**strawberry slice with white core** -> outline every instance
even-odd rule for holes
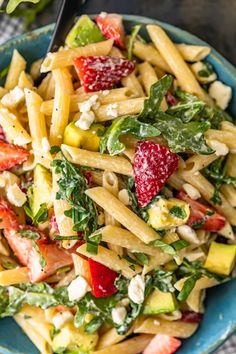
[[[112,39],[114,40],[114,44],[121,48],[121,49],[125,49],[126,48],[125,43],[125,32],[122,20],[122,16],[121,16],[117,14],[108,14],[104,12],[103,12],[95,18],[97,24],[100,30],[106,39]]]
[[[30,281],[34,283],[42,281],[55,273],[59,269],[63,267],[68,266],[74,264],[72,259],[71,254],[64,249],[59,247],[55,244],[42,244],[38,246],[38,250],[33,247],[30,252],[27,263],[29,273]],[[45,265],[43,268],[40,261],[44,259]]]
[[[87,92],[91,92],[110,89],[121,81],[121,79],[127,76],[134,70],[135,66],[133,62],[129,60],[117,57],[105,56],[92,56],[84,57],[82,56],[74,59],[74,65],[82,85]]]
[[[144,207],[151,202],[153,198],[157,195],[168,179],[178,167],[179,158],[177,154],[171,152],[168,148],[150,141],[142,141],[137,144],[137,146],[134,159],[134,163],[133,167],[134,169],[135,185],[138,202],[140,207]]]
[[[177,198],[183,200],[189,204],[190,208],[190,216],[187,223],[190,226],[196,229],[200,228],[211,232],[216,232],[220,230],[225,226],[226,222],[226,221],[225,217],[216,212],[214,209],[197,201],[190,198],[184,191],[180,191],[177,195]]]
[[[30,155],[28,151],[24,148],[13,144],[9,144],[2,141],[0,141],[0,171],[8,170],[9,169],[24,162],[28,159]]]
[[[91,259],[88,259],[89,263],[92,282],[93,295],[98,298],[100,298],[110,296],[117,292],[117,289],[114,284],[115,280],[118,275],[116,272],[105,266]]]
[[[167,335],[161,334],[157,334],[150,342],[146,348],[143,352],[143,354],[172,354],[176,352],[181,345],[181,341],[173,337]]]

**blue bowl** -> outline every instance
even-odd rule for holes
[[[182,346],[178,353],[185,354],[206,354],[214,352],[236,329],[236,308],[235,304],[236,284],[236,280],[211,289],[207,292],[206,307],[206,313],[199,329],[192,337],[184,341]],[[50,25],[27,34],[17,37],[0,47],[0,71],[8,65],[14,48],[17,48],[30,64],[35,60],[44,56],[53,30],[54,25]],[[11,318],[8,318],[0,320],[0,354],[37,354],[38,351],[17,325]],[[155,23],[161,25],[168,33],[174,41],[190,44],[201,45],[208,45],[208,44],[187,32],[170,25],[149,18],[129,15],[124,15],[126,29],[129,31],[133,25],[139,23],[144,24]],[[214,67],[220,80],[233,88],[233,98],[229,110],[232,115],[236,117],[236,69],[225,59],[213,49],[210,56],[209,54],[208,60]],[[144,28],[142,36],[147,36]]]

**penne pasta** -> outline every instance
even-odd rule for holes
[[[182,169],[189,173],[189,174],[193,174],[201,170],[206,167],[218,158],[219,157],[215,154],[210,154],[212,155],[194,155],[189,158],[185,161],[185,165]]]
[[[145,96],[143,89],[141,85],[134,72],[130,74],[127,77],[123,78],[121,82],[123,86],[127,87],[128,88],[132,91],[134,97],[140,97]]]
[[[73,60],[75,57],[86,56],[97,56],[108,55],[113,45],[113,41],[109,39],[105,41],[96,43],[89,44],[85,46],[72,49],[63,49],[55,53],[48,53],[41,66],[41,72],[44,73],[56,69],[64,67],[73,65]]]
[[[105,189],[102,187],[95,187],[86,191],[86,194],[94,201],[106,211],[110,212],[114,217],[118,221],[130,231],[134,234],[145,243],[148,243],[154,240],[159,238],[159,235],[140,218],[135,214],[121,202]]]
[[[132,333],[132,328],[128,331],[127,331],[125,335],[119,335],[114,327],[103,334],[102,335],[100,338],[96,348],[98,351],[113,345],[118,343],[122,341],[128,336]]]
[[[81,257],[77,254],[76,253],[72,253],[72,257],[74,265],[75,275],[77,276],[79,275],[86,279],[91,286],[91,278],[89,264],[87,260]]]
[[[22,71],[19,77],[18,86],[19,88],[23,89],[27,88],[31,90],[33,89],[33,83],[31,78],[28,74],[27,75],[25,71]]]
[[[70,162],[81,165],[104,170],[108,170],[114,172],[130,176],[132,175],[132,166],[129,161],[122,157],[106,155],[107,154],[101,154],[97,152],[93,152],[77,148],[72,147],[64,144],[63,143],[61,147],[64,155]]]
[[[5,87],[7,90],[11,90],[15,88],[16,85],[17,87],[18,82],[21,72],[25,70],[26,66],[26,62],[22,55],[15,49],[14,49],[10,65],[6,79],[5,83]]]
[[[54,103],[50,128],[50,132],[49,139],[52,146],[61,144],[63,140],[63,136],[66,125],[68,124],[70,108],[70,96],[73,92],[73,88],[71,76],[67,68],[57,69],[53,71],[53,76],[55,83],[55,94]]]
[[[42,80],[41,84],[38,87],[38,94],[45,100],[51,100],[53,97],[54,99],[55,89],[55,81],[53,77],[52,73],[48,73],[46,77]],[[53,103],[51,107],[51,111],[50,115],[52,114],[53,108]],[[45,114],[47,113],[41,112]]]
[[[121,258],[113,251],[101,246],[98,246],[98,250],[97,254],[93,254],[89,253],[86,249],[86,244],[82,244],[84,245],[79,246],[77,250],[78,253],[90,258],[100,263],[117,272],[120,272],[123,276],[127,278],[131,278],[136,274],[140,273],[141,271],[141,267],[136,265],[135,264],[134,269],[130,269],[130,264],[126,259],[122,258]]]
[[[209,129],[205,134],[205,138],[209,140],[215,140],[225,144],[230,149],[236,150],[236,132],[232,131],[225,131],[221,130]]]
[[[206,46],[202,46],[185,44],[176,44],[176,47],[184,59],[185,60],[189,62],[195,62],[200,61],[204,59],[210,54],[211,50],[210,48]]]

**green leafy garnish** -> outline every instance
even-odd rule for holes
[[[87,324],[86,324],[85,328],[85,332],[90,334],[93,333],[99,329],[103,323],[103,319],[99,317],[95,317]]]
[[[208,77],[214,73],[213,67],[210,63],[206,62],[204,62],[204,68],[198,71],[198,75],[201,77],[207,78]]]
[[[121,118],[114,121],[101,139],[100,146],[100,150],[103,154],[107,148],[110,155],[115,155],[121,153],[125,149],[125,145],[119,141],[119,136],[126,134],[132,134],[137,138],[142,139],[146,137],[152,137],[160,135],[160,131],[156,128],[150,124],[142,123],[138,121],[138,117],[132,116],[125,116]]]
[[[72,218],[74,231],[84,232],[86,238],[91,234],[97,229],[97,212],[95,206],[93,202],[85,193],[86,189],[88,188],[87,181],[80,168],[73,165],[62,155],[61,159],[56,159],[52,162],[52,166],[57,174],[60,174],[60,177],[58,181],[59,190],[56,195],[56,198],[59,199],[66,200],[71,207],[72,208],[65,212],[65,215]]]
[[[10,270],[10,269],[14,269],[18,266],[17,265],[16,263],[13,263],[9,261],[3,261],[1,264],[4,268]]]
[[[50,152],[51,154],[55,154],[61,151],[61,148],[59,146],[55,145],[51,147]]]
[[[178,251],[189,246],[189,243],[187,241],[183,240],[178,240],[173,242],[172,241],[171,246],[177,251]]]
[[[177,254],[175,248],[161,240],[154,240],[156,241],[152,241],[151,244],[152,246],[160,248],[163,252],[172,256],[176,256]]]
[[[127,50],[127,56],[129,60],[132,60],[133,49],[135,40],[142,26],[140,25],[136,25],[132,28],[130,36],[128,43]]]
[[[11,66],[8,66],[6,67],[0,71],[0,79],[2,79],[6,77],[9,71],[9,67]]]
[[[48,213],[47,204],[45,203],[41,204],[39,209],[36,214],[37,215],[34,215],[32,209],[31,192],[31,191],[32,186],[28,191],[28,203],[24,205],[24,209],[27,215],[27,216],[31,218],[33,224],[37,225],[38,224],[43,223],[48,220]]]
[[[81,239],[81,237],[74,235],[68,236],[64,236],[56,235],[54,238],[54,240],[58,240],[62,241],[67,240],[65,241],[70,240],[77,240]]]
[[[182,289],[178,295],[177,299],[180,301],[184,301],[186,300],[193,289],[197,281],[201,276],[201,274],[197,273],[192,275],[184,282],[184,285]]]
[[[26,238],[30,240],[36,240],[40,239],[40,234],[37,232],[33,230],[29,229],[23,229],[17,232],[21,237],[22,237]]]
[[[153,278],[153,287],[158,289],[163,292],[174,292],[175,290],[173,283],[174,279],[173,278],[173,272],[164,271],[163,269],[157,269],[154,271]]]
[[[187,217],[186,211],[182,208],[178,206],[174,206],[170,209],[169,213],[173,216],[177,218],[184,219]]]
[[[149,263],[149,256],[144,253],[138,252],[134,252],[134,254],[136,258],[140,263],[144,265],[148,265]]]

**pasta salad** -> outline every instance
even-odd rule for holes
[[[5,77],[5,84],[0,89],[0,311],[0,318],[12,315],[41,353],[94,354],[171,354],[177,351],[182,341],[196,331],[204,315],[204,301],[206,289],[231,279],[234,274],[236,251],[235,233],[236,219],[236,128],[227,110],[233,90],[218,79],[213,67],[204,59],[211,53],[208,47],[174,43],[160,26],[153,24],[145,26],[150,39],[147,43],[142,36],[143,28],[138,23],[130,33],[125,33],[121,15],[102,13],[93,20],[86,15],[81,16],[68,34],[63,48],[33,63],[27,73],[25,57],[14,49],[10,65],[1,72],[1,77]],[[45,74],[43,81],[36,85],[40,72]]]

